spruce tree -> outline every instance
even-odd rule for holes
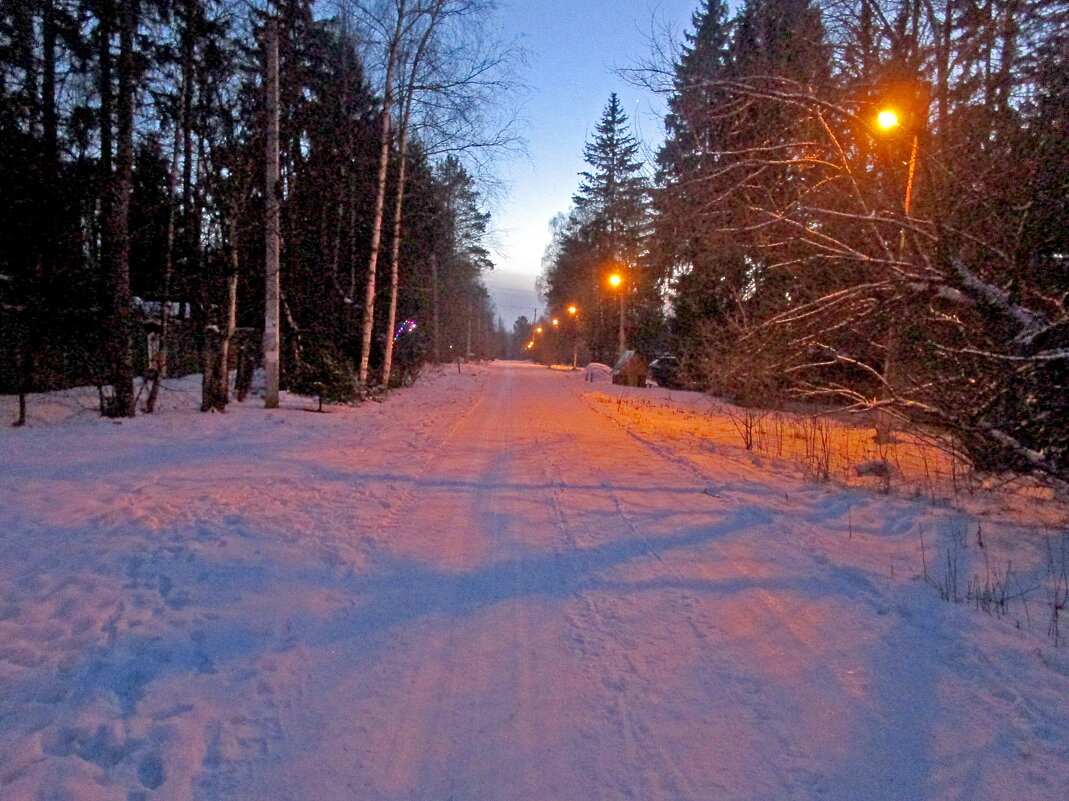
[[[645,228],[648,199],[648,183],[642,172],[643,164],[638,160],[639,144],[628,130],[628,119],[616,93],[612,93],[596,129],[594,138],[584,146],[584,159],[591,169],[580,174],[583,179],[573,201],[580,213],[590,218],[589,225],[604,255],[623,262],[632,262],[638,257]]]
[[[580,173],[582,180],[573,200],[575,207],[555,232],[555,243],[547,263],[545,281],[551,304],[562,308],[576,302],[584,311],[580,319],[595,360],[613,361],[617,350],[618,298],[605,285],[605,277],[613,270],[622,273],[628,344],[644,351],[654,351],[659,330],[660,305],[657,287],[645,267],[649,217],[649,184],[638,156],[640,145],[628,129],[628,119],[616,94],[612,94],[596,127],[594,136],[584,147],[584,158],[590,169]]]
[[[668,182],[681,180],[700,167],[703,156],[709,153],[716,136],[715,112],[722,95],[715,82],[727,75],[730,59],[732,22],[729,18],[727,4],[722,0],[706,0],[692,18],[693,29],[685,34],[685,43],[675,66],[672,93],[668,99],[668,111],[664,122],[666,135],[664,144],[658,154],[659,179]]]
[[[733,237],[720,233],[722,206],[715,202],[732,176],[716,176],[723,159],[717,152],[728,124],[719,116],[729,96],[719,83],[730,77],[733,21],[723,0],[706,0],[693,16],[692,25],[675,67],[674,85],[665,120],[666,139],[658,154],[658,187],[654,194],[654,212],[648,262],[652,271],[670,288],[673,300],[672,349],[685,356],[697,349],[701,328],[711,324],[722,325],[732,293],[744,271]]]

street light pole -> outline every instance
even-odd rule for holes
[[[912,198],[919,147],[920,131],[916,117],[916,109],[912,109],[910,126],[913,133],[903,203],[903,223],[900,229],[897,258],[900,263],[905,258],[906,244],[906,232],[911,215]],[[884,393],[893,397],[892,383],[894,378],[897,321],[893,318],[888,328],[883,371]],[[893,441],[893,416],[883,407],[877,410],[876,440],[879,444]],[[889,132],[901,127],[902,122],[899,111],[889,108],[878,113],[876,122],[879,128]]]
[[[919,132],[914,131],[910,157],[908,166],[907,179],[904,202],[904,215],[908,219],[911,213],[911,203],[917,159],[919,147]]]
[[[623,276],[619,273],[612,273],[608,278],[610,285],[619,290],[619,316],[618,339],[618,358],[623,355],[626,348],[625,323],[625,300],[624,281]]]
[[[577,367],[578,335],[578,308],[574,305],[570,305],[567,309],[568,314],[573,318],[573,360],[572,369],[576,371]]]
[[[907,170],[907,177],[903,205],[904,217],[908,220],[911,215],[912,196],[919,149],[919,143],[920,131],[915,120],[911,126],[913,130],[911,149]],[[884,131],[890,132],[898,128],[903,124],[898,112],[889,108],[881,111],[877,116],[877,126]],[[904,245],[905,228],[900,233],[900,258]]]

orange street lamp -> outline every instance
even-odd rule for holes
[[[912,134],[912,138],[903,203],[903,212],[906,221],[899,232],[898,257],[900,261],[904,258],[906,247],[906,227],[911,214],[912,198],[919,147],[920,132],[927,122],[929,99],[927,85],[921,80],[891,88],[899,102],[895,105],[889,104],[878,110],[875,119],[877,129],[887,135]],[[891,325],[888,330],[882,374],[885,387],[891,386],[895,361],[896,342],[894,336],[895,325]],[[880,408],[876,423],[876,442],[889,442],[893,423],[886,410]]]
[[[877,132],[887,135],[912,136],[911,151],[909,159],[903,209],[905,216],[910,218],[915,174],[919,148],[919,138],[921,131],[926,125],[930,98],[928,86],[923,80],[915,79],[893,82],[885,87],[883,104],[877,109],[874,121]]]
[[[553,318],[552,320],[552,324],[555,328],[559,326],[559,319],[557,318]]]
[[[624,279],[620,273],[614,272],[608,276],[608,283],[615,289],[620,290],[619,295],[619,316],[618,343],[619,355],[622,355],[626,349],[625,324],[625,293],[623,289]]]
[[[919,146],[919,130],[914,130],[913,134],[910,158],[908,163],[907,178],[903,207],[904,215],[908,218],[910,217],[912,196],[915,172]],[[881,131],[888,133],[900,128],[902,124],[901,116],[897,110],[890,108],[884,108],[878,112],[876,119],[877,126]]]
[[[877,125],[881,130],[888,131],[900,126],[900,121],[898,113],[892,109],[882,109],[877,116]]]
[[[538,326],[535,330],[536,333],[538,334],[542,334],[543,332],[543,328],[540,326]]]
[[[574,304],[567,306],[567,314],[572,317],[574,322],[573,327],[573,370],[577,369],[578,339],[578,307]]]

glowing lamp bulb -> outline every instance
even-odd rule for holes
[[[614,287],[619,287],[622,282],[622,278],[619,274],[613,273],[615,274],[610,275],[608,280],[610,284]]]
[[[877,123],[880,128],[884,130],[889,130],[897,127],[900,123],[898,114],[894,110],[886,109],[879,112],[877,119]]]

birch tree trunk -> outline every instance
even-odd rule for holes
[[[391,246],[391,284],[382,381],[383,387],[388,389],[392,370],[393,348],[396,323],[396,313],[399,285],[399,263],[405,191],[409,128],[417,80],[424,61],[424,56],[439,21],[442,5],[439,1],[426,11],[427,21],[419,42],[409,63],[402,99],[402,109],[398,139],[399,163],[393,222],[393,236]]]
[[[397,303],[399,287],[399,263],[407,157],[407,121],[410,101],[405,101],[405,110],[399,132],[399,162],[393,220],[393,236],[391,244],[390,281],[390,295],[386,327],[386,337],[382,376],[382,386],[388,390],[392,369],[393,351]]]
[[[229,352],[236,328],[237,292],[239,272],[239,260],[237,246],[237,230],[236,221],[233,216],[229,223],[229,251],[230,269],[227,278],[227,298],[225,316],[212,348],[211,359],[211,372],[202,403],[202,411],[215,411],[224,412],[229,399]]]
[[[388,45],[382,115],[382,124],[380,154],[378,167],[376,197],[373,218],[362,328],[361,354],[358,375],[358,385],[360,393],[366,393],[370,354],[373,332],[377,264],[380,249],[391,138],[391,120],[394,95],[393,81],[404,24],[406,9],[406,0],[399,0],[397,8],[397,18],[393,33]]]

